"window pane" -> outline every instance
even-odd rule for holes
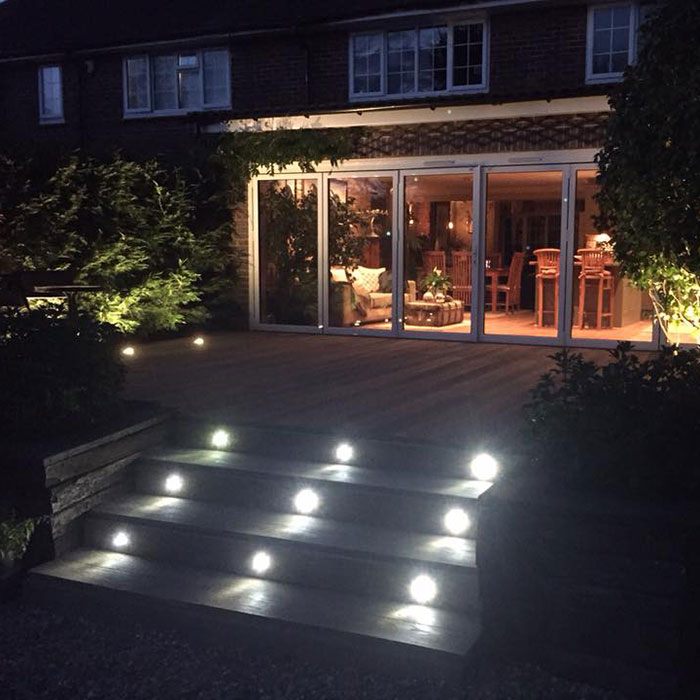
[[[573,250],[573,287],[572,338],[616,340],[627,340],[635,342],[652,341],[653,313],[652,304],[648,295],[633,287],[624,277],[614,257],[614,249],[610,235],[597,229],[595,224],[598,208],[595,197],[599,189],[596,170],[577,171],[576,182],[574,243]]]
[[[449,174],[410,176],[405,179],[404,244],[404,329],[411,331],[454,333],[469,333],[471,328],[472,292],[472,246],[474,230],[473,211],[473,179],[471,174]],[[449,281],[444,282],[444,288],[431,288],[431,280],[436,267]],[[436,291],[444,294],[445,298],[434,299]]]
[[[225,105],[230,103],[230,88],[228,80],[228,67],[229,55],[228,51],[222,50],[217,51],[205,51],[203,55],[204,85],[204,102],[208,105]]]
[[[608,54],[601,54],[593,57],[593,74],[605,74],[610,72],[610,58]]]
[[[612,27],[612,10],[608,9],[597,9],[594,13],[594,29],[604,29]]]
[[[447,57],[447,27],[437,27],[435,28],[423,29],[419,31],[419,91],[427,92],[446,89],[446,73],[445,69]]]
[[[55,119],[63,117],[62,90],[62,74],[60,66],[48,66],[40,68],[41,85],[40,94],[40,117],[47,119]]]
[[[624,7],[613,8],[613,27],[625,27],[629,28],[630,24],[631,16],[631,8],[628,6]]]
[[[178,74],[179,86],[179,104],[182,109],[197,109],[201,107],[202,103],[200,75],[199,71],[191,70],[179,70]]]
[[[353,37],[353,90],[355,94],[374,93],[380,91],[381,83],[383,35],[366,35]]]
[[[392,32],[387,35],[387,91],[391,94],[410,92],[415,91],[415,32],[410,30],[405,32]]]
[[[334,327],[364,327],[391,331],[393,275],[392,239],[393,201],[393,179],[389,177],[337,177],[329,180],[328,222],[329,290],[329,324]]]
[[[594,32],[593,45],[593,50],[594,54],[599,54],[608,52],[610,50],[611,36],[611,32],[608,30],[603,30]]]
[[[631,5],[621,7],[597,9],[593,15],[592,68],[592,74],[622,73],[628,64],[630,43]]]
[[[629,27],[617,28],[612,32],[612,50],[615,52],[627,51],[629,44]]]
[[[317,181],[309,179],[281,179],[258,182],[259,253],[260,257],[259,277],[260,291],[260,321],[264,323],[314,326],[318,325],[318,214]]]
[[[173,55],[169,56],[158,56],[153,59],[154,110],[172,110],[177,109],[178,105],[177,92],[177,73],[176,69],[177,61],[177,57]]]
[[[455,27],[454,32],[453,73],[452,79],[453,85],[457,87],[472,85],[480,85],[482,81],[482,74],[481,67],[483,60],[483,24],[475,24]]]
[[[626,51],[622,53],[613,53],[611,57],[611,70],[616,73],[624,71],[628,64],[628,54]]]
[[[146,57],[139,57],[137,58],[130,58],[126,60],[127,82],[127,109],[149,109],[149,87],[148,62]]]

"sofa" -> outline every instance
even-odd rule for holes
[[[337,327],[357,326],[362,324],[383,322],[391,318],[392,310],[391,272],[384,267],[372,268],[360,266],[348,271],[338,266],[332,266],[331,270],[329,316],[330,325]],[[416,281],[408,281],[406,287],[405,301],[416,300]]]

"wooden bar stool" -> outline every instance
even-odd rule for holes
[[[608,318],[612,327],[612,303],[613,275],[605,266],[608,254],[602,250],[596,249],[581,249],[577,251],[581,261],[581,271],[579,277],[579,297],[578,324],[582,330],[585,325],[586,290],[588,286],[586,282],[593,282],[597,284],[596,328],[602,328],[603,318]],[[608,290],[608,310],[604,312],[604,294]]]
[[[552,311],[544,308],[544,284],[545,280],[552,280],[554,284],[554,309],[553,307],[554,320],[553,324],[556,328],[558,322],[559,292],[559,271],[560,249],[539,249],[534,251],[536,258],[537,310],[537,325],[541,327],[544,325],[544,314]]]

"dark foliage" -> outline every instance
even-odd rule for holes
[[[550,483],[609,492],[662,497],[683,497],[700,493],[700,464],[697,459],[697,440],[700,433],[700,351],[664,348],[659,355],[643,360],[632,354],[630,343],[621,343],[611,354],[611,360],[606,366],[585,360],[581,354],[562,351],[552,356],[556,367],[543,376],[532,393],[532,400],[526,407],[530,428],[528,435],[531,451],[531,462]]]
[[[83,316],[71,322],[49,309],[0,316],[0,385],[3,391],[0,406],[0,424],[9,434],[47,434],[59,428],[65,429],[97,423],[111,414],[119,403],[124,377],[124,370],[117,345],[118,337],[112,326],[101,324]]]

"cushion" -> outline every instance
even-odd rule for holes
[[[370,296],[371,308],[375,309],[380,308],[390,308],[392,304],[392,293],[376,292],[372,292],[368,295]]]
[[[363,317],[371,307],[371,301],[370,294],[362,285],[355,281],[352,286],[355,297],[355,308]]]
[[[331,281],[337,283],[343,283],[348,282],[347,274],[344,268],[340,267],[331,267],[330,271],[331,273]]]
[[[370,268],[359,266],[353,270],[353,274],[357,282],[369,292],[374,292],[379,291],[379,277],[387,268]]]
[[[390,270],[386,270],[379,275],[379,292],[386,292],[390,293],[392,290],[392,279]]]

